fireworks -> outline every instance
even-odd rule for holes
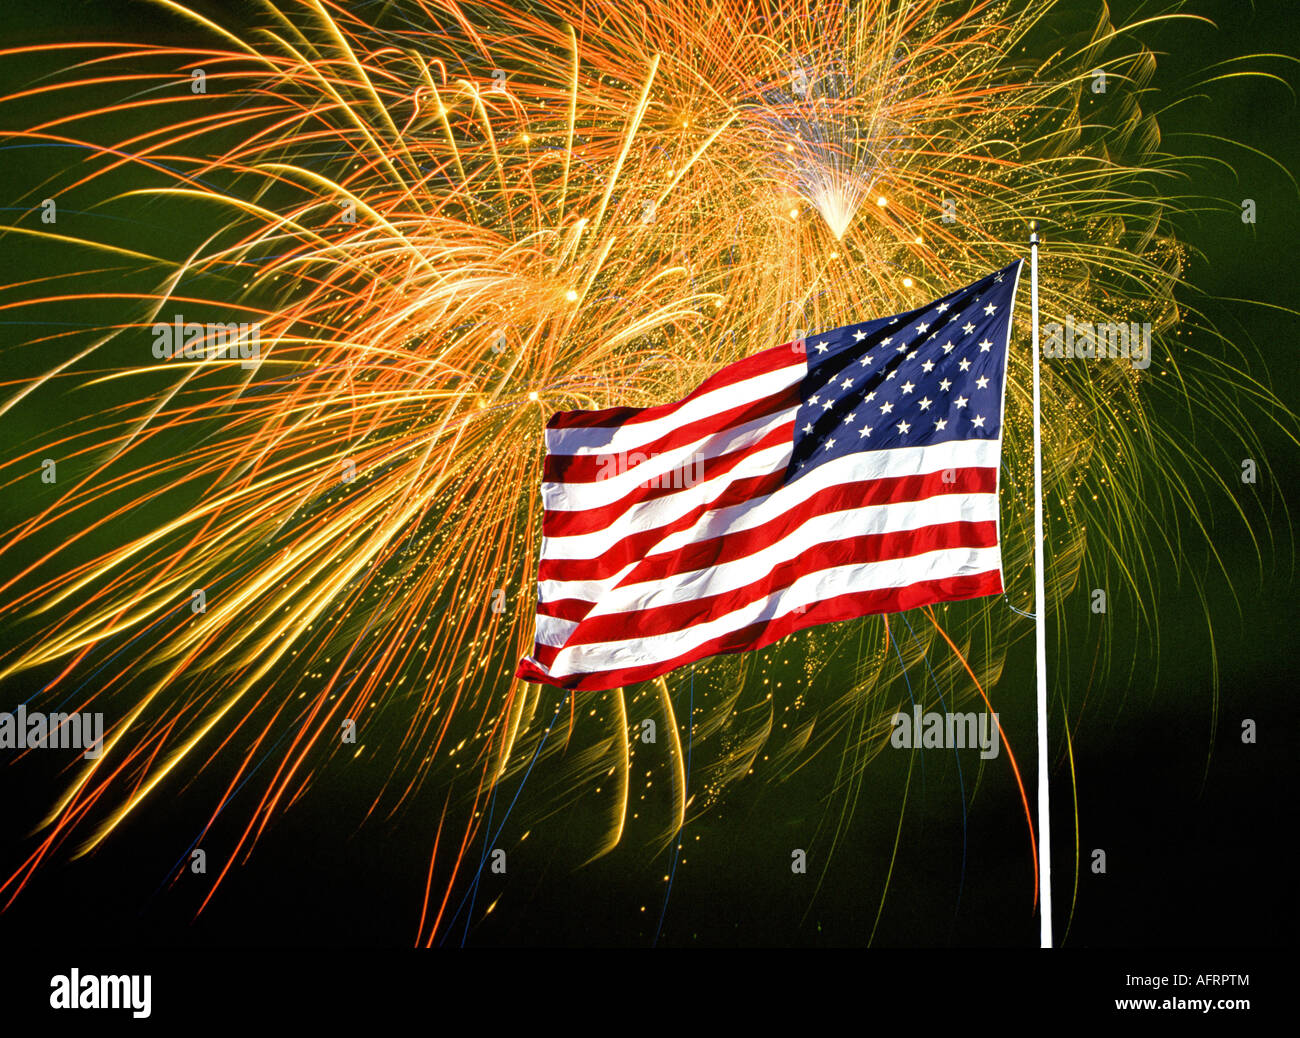
[[[1139,104],[1154,59],[1123,46],[1104,22],[1039,66],[1020,60],[1050,4],[869,2],[828,9],[822,3],[476,4],[385,4],[373,23],[334,7],[279,2],[259,27],[217,25],[189,11],[197,48],[98,45],[57,54],[67,72],[3,99],[0,122],[23,145],[77,145],[83,155],[27,201],[74,196],[124,221],[97,238],[17,219],[6,233],[64,256],[76,272],[7,285],[2,305],[28,326],[43,368],[12,382],[2,409],[12,422],[44,406],[111,400],[29,437],[3,469],[11,487],[51,456],[66,474],[4,538],[2,591],[15,634],[2,674],[108,716],[103,756],[80,766],[3,890],[11,898],[56,850],[92,851],[128,816],[198,769],[219,768],[230,783],[203,826],[212,829],[247,782],[227,858],[235,863],[325,768],[364,758],[370,818],[428,799],[441,813],[419,939],[439,933],[485,829],[492,790],[585,734],[548,799],[614,796],[599,854],[620,843],[635,805],[629,727],[647,713],[661,719],[656,764],[669,791],[660,836],[669,838],[767,755],[770,775],[843,733],[848,790],[884,742],[904,671],[921,666],[959,699],[988,693],[1024,621],[1003,603],[968,603],[899,627],[883,619],[811,633],[759,656],[701,667],[687,716],[679,678],[574,701],[509,677],[532,643],[543,422],[553,410],[656,403],[681,397],[719,365],[815,329],[906,309],[1023,255],[1029,217],[1044,226],[1043,320],[1151,322],[1158,364],[1057,366],[1046,371],[1045,455],[1053,601],[1107,556],[1140,595],[1146,586],[1151,534],[1207,475],[1178,435],[1151,425],[1149,398],[1170,391],[1222,409],[1231,375],[1208,359],[1194,384],[1168,346],[1183,255],[1166,215],[1186,203],[1158,188],[1176,169]],[[1003,500],[1004,567],[1012,606],[1028,608],[1031,566],[1027,351],[1013,342]],[[838,697],[814,704],[774,679],[789,658],[806,674],[858,662]],[[42,327],[55,310],[88,315],[96,334]],[[1099,96],[1087,84],[1098,67],[1130,89]],[[158,241],[140,240],[140,222],[168,228]]]

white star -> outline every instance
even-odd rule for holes
[[[949,308],[948,303],[941,303],[937,305],[937,309],[939,313],[946,312]]]
[[[911,360],[915,358],[917,352],[916,350],[912,350],[905,359],[907,360]]]
[[[810,422],[803,428],[803,432],[810,435],[813,431],[813,427]]]
[[[827,351],[828,345],[827,341],[822,341],[814,345],[819,353],[823,353]]]
[[[930,326],[926,323],[921,323],[916,326],[916,330],[920,333],[924,334]]]
[[[834,447],[835,443],[834,439],[829,439],[824,445],[824,449],[829,450]]]
[[[885,402],[881,407],[881,414],[889,414],[893,409],[893,405],[889,402]]]
[[[984,307],[984,313],[988,315],[994,315],[996,308],[993,304],[989,304]]]
[[[1000,284],[1003,280],[1003,274],[999,273],[995,277],[995,282]]]
[[[933,369],[934,365],[933,361],[928,360],[922,364],[923,372],[929,373]]]
[[[948,391],[951,386],[951,381],[945,378],[941,381],[940,385],[940,389],[944,391]]]
[[[866,337],[866,332],[859,330],[853,333],[855,341],[859,342]]]
[[[976,380],[977,387],[981,389],[987,388],[989,379],[983,376]]]
[[[874,398],[876,394],[873,390],[872,392],[868,393],[865,398],[865,402],[871,402]]]
[[[868,426],[864,426],[859,432],[860,439],[869,436],[872,431],[872,427]]]
[[[868,366],[872,361],[872,357],[868,354],[864,355],[859,364],[864,367]]]
[[[954,343],[950,342],[943,345],[943,353],[946,355],[951,352],[954,347]]]
[[[880,345],[885,346],[889,345],[893,342],[892,337],[887,337],[881,340]]]
[[[983,416],[977,415],[973,420],[973,426],[977,428],[982,428],[983,424],[985,420]]]
[[[955,402],[956,407],[960,409],[966,407],[968,403],[968,398],[963,397],[959,396]]]
[[[819,402],[819,397],[816,395],[812,395],[814,396],[810,397],[808,402],[810,405],[815,404]]]
[[[962,329],[965,334],[970,334],[974,331],[975,327],[973,324],[968,322],[968,323],[962,326]]]
[[[845,417],[843,424],[851,424],[855,419],[856,415],[852,413]]]
[[[901,434],[906,434],[910,429],[910,425],[905,422],[901,422],[896,426]]]
[[[901,353],[908,349],[908,345],[905,343],[901,343],[895,348],[896,352]]]
[[[851,387],[854,381],[850,378],[845,378],[841,383],[841,387],[846,389]]]
[[[832,401],[829,400],[822,403],[823,410],[829,410],[834,406]]]
[[[896,369],[888,372],[886,379],[887,381],[893,379],[897,373]]]
[[[931,406],[932,402],[928,397],[924,397],[918,402],[919,406],[922,411],[927,410]]]
[[[967,359],[963,359],[959,365],[959,369],[964,372],[968,370],[970,366],[970,361]]]
[[[906,382],[900,387],[902,392],[907,393],[911,393],[915,387],[910,381]]]
[[[962,314],[958,313],[954,314],[949,323],[956,323],[960,318]]]
[[[979,345],[981,352],[987,352],[992,348],[992,344],[989,340],[985,339],[979,343]]]
[[[937,420],[936,419],[935,428],[936,431],[941,431],[945,429],[947,424],[946,419],[941,419]]]

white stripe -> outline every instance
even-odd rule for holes
[[[998,548],[943,549],[910,558],[838,567],[804,575],[790,586],[715,619],[694,624],[684,630],[628,640],[573,646],[561,650],[548,670],[553,677],[658,664],[679,657],[716,638],[759,621],[767,621],[838,595],[907,586],[919,582],[995,571],[999,568]]]
[[[704,394],[659,418],[642,422],[624,420],[615,426],[547,429],[544,434],[547,454],[576,455],[629,452],[640,449],[682,426],[767,397],[798,383],[806,373],[806,365],[801,354],[796,361],[786,367],[758,375]]]
[[[559,647],[563,646],[578,624],[574,621],[537,614],[536,619],[536,633],[535,640],[537,644]]]

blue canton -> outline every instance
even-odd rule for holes
[[[1001,433],[1003,390],[1012,306],[1022,260],[932,303],[899,315],[806,336],[807,373],[802,381],[793,452],[786,477],[795,479],[825,462],[855,452],[929,445],[956,440],[997,439]]]

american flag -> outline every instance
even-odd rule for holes
[[[966,287],[908,313],[842,327],[763,351],[723,368],[679,402],[651,407],[559,412],[548,421],[542,493],[544,512],[534,652],[519,663],[519,678],[571,689],[605,689],[647,680],[711,655],[758,649],[802,628],[868,615],[1002,593],[998,490],[1006,361],[1021,260]]]

